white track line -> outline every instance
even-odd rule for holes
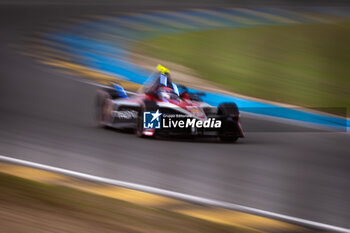
[[[229,209],[245,212],[270,218],[278,219],[284,221],[296,224],[329,231],[339,232],[346,233],[350,233],[350,229],[335,226],[312,221],[290,216],[280,214],[272,212],[244,206],[227,202],[219,201],[195,196],[172,191],[138,184],[107,178],[100,177],[83,173],[78,172],[55,167],[37,163],[13,158],[1,155],[0,156],[0,161],[1,161],[27,166],[52,172],[58,173],[69,176],[87,180],[89,181],[103,183],[122,187],[156,194],[199,204],[212,206]]]

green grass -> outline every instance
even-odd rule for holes
[[[350,22],[330,24],[277,26],[193,32],[175,35],[166,35],[147,41],[141,42],[134,47],[133,51],[180,64],[197,71],[201,78],[209,80],[226,89],[242,94],[269,100],[293,104],[306,107],[350,107]]]
[[[168,233],[172,232],[185,233],[206,232],[229,233],[240,232],[244,233],[255,232],[242,229],[214,223],[170,212],[148,208],[101,196],[92,194],[61,186],[40,183],[0,173],[0,224],[2,232],[119,232],[128,233],[157,232]]]

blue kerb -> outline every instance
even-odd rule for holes
[[[103,42],[99,42],[95,40],[88,39],[73,35],[58,33],[56,34],[52,34],[48,37],[48,41],[49,40],[57,42],[62,43],[69,46],[70,50],[77,51],[81,50],[86,51],[92,51],[92,49],[95,53],[97,51],[104,52],[115,55],[116,56],[126,56],[128,52],[125,50],[121,48],[113,46]]]
[[[283,118],[317,124],[333,127],[336,127],[340,129],[345,129],[347,124],[347,120],[343,118],[324,115],[319,114],[315,113],[307,112],[300,110],[277,106],[275,105],[253,101],[237,97],[221,94],[209,92],[206,92],[206,95],[202,97],[204,101],[212,105],[217,106],[221,103],[226,102],[235,102],[239,108],[240,108],[244,111],[259,114]],[[190,91],[196,91],[198,90],[192,89]]]
[[[84,61],[84,65],[92,68],[98,70],[114,74],[118,77],[119,76],[126,80],[140,84],[143,84],[147,78],[144,74],[146,74],[149,72],[131,63],[123,60],[107,57],[103,55],[93,54],[95,53],[80,52],[80,55],[85,58]]]

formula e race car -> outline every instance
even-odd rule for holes
[[[122,129],[133,129],[139,137],[148,137],[172,135],[185,136],[212,136],[220,138],[223,142],[234,142],[240,137],[245,137],[239,121],[239,111],[236,103],[223,103],[216,107],[210,105],[202,101],[202,97],[205,93],[192,93],[184,86],[173,83],[170,77],[170,73],[168,69],[158,64],[158,71],[152,74],[138,93],[130,93],[129,96],[120,84],[113,83],[109,86],[102,86],[98,91],[96,105],[97,121],[100,126]]]

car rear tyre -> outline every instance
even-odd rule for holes
[[[231,123],[233,120],[234,122],[238,121],[239,111],[237,105],[234,103],[223,103],[219,105],[218,110],[218,115],[221,115],[226,117],[230,119]],[[233,134],[234,135],[225,135],[225,132],[222,132],[223,136],[219,136],[219,138],[222,142],[229,143],[233,143],[237,141],[239,137],[239,136],[238,132],[234,132],[238,134],[237,135]]]
[[[234,103],[223,103],[219,105],[218,110],[218,115],[230,116],[235,115],[233,116],[237,116],[239,115],[239,111],[237,105]]]

